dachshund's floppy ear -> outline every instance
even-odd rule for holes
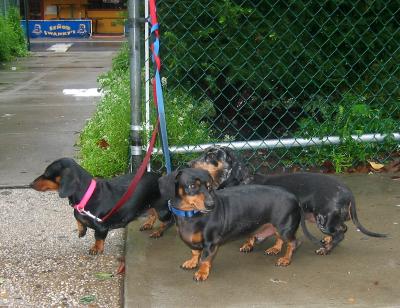
[[[209,184],[210,184],[213,190],[217,190],[219,188],[219,184],[215,181],[214,182],[214,178],[210,175],[212,174],[209,174],[208,183]]]
[[[162,177],[158,179],[159,187],[162,198],[169,200],[174,199],[175,195],[175,191],[176,181],[179,176],[181,173],[181,171],[175,171],[170,174],[163,176]]]
[[[59,190],[59,194],[60,198],[65,198],[70,196],[78,190],[79,186],[79,178],[73,168],[68,167],[61,171],[61,176]]]
[[[226,148],[226,152],[231,162],[231,172],[225,184],[226,187],[231,186],[238,185],[244,182],[250,175],[249,171],[247,167],[243,162],[240,156],[236,155],[230,148]]]

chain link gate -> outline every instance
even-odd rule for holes
[[[288,168],[318,166],[328,162],[339,172],[350,166],[370,160],[383,162],[398,156],[400,133],[400,1],[256,1],[232,0],[210,1],[189,0],[173,1],[159,1],[157,9],[160,24],[162,71],[170,148],[176,165],[191,158],[187,153],[199,152],[210,144],[226,144],[238,150],[254,170],[274,171]],[[152,94],[146,91],[146,102]],[[150,83],[147,69],[145,79]],[[147,109],[147,127],[150,120]]]

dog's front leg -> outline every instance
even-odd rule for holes
[[[85,236],[87,231],[87,228],[81,221],[77,220],[76,219],[78,231],[78,237],[80,238]]]
[[[196,268],[199,262],[200,257],[201,253],[201,250],[192,250],[192,257],[188,260],[184,262],[181,266],[181,268],[186,269],[192,269]]]
[[[203,281],[207,279],[209,275],[211,269],[212,263],[212,261],[216,254],[218,249],[218,245],[213,243],[205,243],[202,252],[198,271],[195,272],[194,276],[194,280],[197,281]]]
[[[108,233],[108,230],[104,231],[95,230],[94,237],[95,235],[95,244],[90,248],[89,253],[91,255],[93,255],[102,254],[104,250],[104,243]]]

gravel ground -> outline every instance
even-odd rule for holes
[[[119,265],[119,258],[123,255],[124,243],[124,229],[112,230],[105,241],[105,251],[103,255],[95,256],[90,256],[87,251],[94,242],[93,230],[89,229],[87,235],[79,240],[73,212],[66,199],[60,199],[56,193],[41,193],[28,189],[0,189],[0,297],[0,307],[86,307],[118,307],[122,305],[121,298],[123,275],[114,275]]]

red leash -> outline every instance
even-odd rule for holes
[[[132,195],[136,189],[137,186],[144,173],[149,162],[153,151],[158,131],[159,120],[157,118],[157,123],[153,132],[152,135],[147,152],[143,160],[127,190],[111,211],[102,218],[101,219],[103,223],[110,218],[116,211],[121,208]]]
[[[120,209],[133,194],[140,180],[143,175],[150,160],[151,155],[153,151],[160,123],[160,115],[157,118],[157,123],[153,132],[152,135],[148,150],[130,185],[129,185],[128,189],[110,212],[101,218],[102,222],[106,221],[110,217],[119,209]],[[156,0],[149,0],[149,8],[151,20],[152,27],[151,32],[154,33],[156,42],[150,46],[156,66],[157,72],[159,72],[161,65],[161,61],[158,55],[159,43],[159,35],[157,18],[156,9]],[[162,93],[158,93],[161,89],[161,82],[159,80],[159,89],[157,89],[157,79],[153,77],[152,81],[153,85],[153,97],[156,108],[159,112],[158,106],[159,102],[163,107],[163,100]],[[163,135],[164,130],[166,136],[166,128],[161,127],[161,138]],[[167,170],[171,168],[169,163],[170,159],[166,160]],[[164,155],[166,155],[167,151],[168,150],[164,150]],[[162,123],[165,125],[165,117]]]

